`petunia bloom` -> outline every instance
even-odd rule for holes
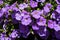
[[[30,5],[33,9],[34,8],[38,6],[38,3],[34,1],[30,1]]]
[[[35,10],[31,13],[32,17],[36,18],[34,19],[39,19],[40,17],[41,14],[42,16],[43,10]]]
[[[41,15],[39,19],[37,19],[37,24],[40,26],[45,26],[46,24],[46,19],[43,17]]]
[[[44,3],[46,1],[44,0],[37,0],[35,1]]]
[[[56,4],[60,4],[60,0],[54,0],[58,3]]]

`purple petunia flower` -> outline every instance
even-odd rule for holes
[[[55,22],[51,20],[48,20],[48,27],[52,29],[54,28],[54,26]]]
[[[17,20],[21,20],[22,18],[22,16],[18,13],[15,14],[15,19]]]
[[[29,25],[32,21],[30,17],[30,15],[24,15],[21,21],[22,24],[25,25]]]
[[[29,25],[32,21],[30,15],[30,13],[24,10],[22,10],[21,14],[20,12],[20,17],[16,16],[18,20],[21,16],[21,24],[25,25]]]
[[[37,33],[39,36],[43,37],[47,35],[46,34],[47,31],[45,26],[39,26],[35,24],[36,25],[32,25],[32,28],[36,34]]]
[[[44,12],[41,10],[34,10],[31,14],[35,19],[39,19],[41,14]]]
[[[39,27],[36,25],[32,25],[32,29],[35,30],[39,30]]]
[[[55,19],[57,21],[60,21],[60,10],[59,12],[60,9],[58,5],[57,8],[55,11],[54,10],[51,16],[51,18]],[[58,23],[59,22],[57,22],[57,23]]]
[[[0,37],[6,37],[6,34],[4,33],[0,33]]]
[[[23,10],[23,9],[28,7],[28,4],[24,3],[19,5],[19,9]]]
[[[11,38],[14,38],[18,37],[18,32],[16,30],[12,30],[14,31],[9,35]]]
[[[7,37],[2,37],[1,40],[11,40],[11,38]]]
[[[9,11],[10,7],[10,5],[8,4],[6,4],[5,7],[2,8],[2,11],[5,12]]]
[[[6,16],[4,17],[8,17],[9,13],[10,15],[9,10],[9,5],[7,5],[1,9],[0,12],[0,17],[4,15]]]
[[[5,33],[1,33],[0,36],[0,40],[11,40],[11,38],[10,37],[6,37],[6,34]]]
[[[60,31],[60,26],[57,24],[54,25],[54,30],[56,31]]]
[[[52,8],[52,5],[50,3],[46,3],[46,6],[45,4],[43,11],[44,9],[44,14],[46,15],[49,11],[50,13],[50,9]]]
[[[44,8],[44,12],[46,13],[50,12],[50,10],[46,5]]]
[[[55,31],[59,31],[60,29],[60,27],[57,23],[56,25],[56,21],[49,20],[48,23],[48,27],[55,30]]]
[[[47,6],[50,10],[52,8],[52,4],[50,3],[46,3],[46,5],[44,6]]]
[[[60,5],[58,5],[56,10],[60,15]]]
[[[1,9],[5,17],[8,18],[8,15],[10,15],[9,10],[10,9],[9,4],[6,4],[5,7],[4,7]]]
[[[20,32],[21,34],[24,38],[28,38],[27,37],[30,33],[29,26],[26,26],[19,24]]]
[[[11,40],[11,38],[7,37],[1,37],[0,40]]]
[[[37,24],[40,26],[45,26],[46,24],[46,19],[43,17],[41,15],[39,19],[37,19]]]
[[[13,7],[15,8],[12,8],[12,11],[20,11],[17,7]]]
[[[56,4],[60,4],[60,0],[54,0],[58,3]]]
[[[31,0],[30,2],[30,6],[33,8],[37,7],[38,5],[38,3],[34,1]]]
[[[60,9],[60,5],[57,5],[57,9]]]
[[[43,39],[47,39],[48,35],[49,37],[49,32],[47,31],[46,26],[40,26],[39,30],[37,31],[36,31],[39,36]]]
[[[3,0],[0,0],[0,5],[3,4]]]
[[[56,20],[56,21],[60,21],[60,12],[59,14],[56,10],[52,13],[51,18],[52,18]]]
[[[56,9],[56,10],[60,15],[60,9]]]
[[[60,21],[59,20],[58,25],[60,25]]]
[[[20,10],[16,7],[17,3],[16,1],[15,3],[10,6],[9,9],[9,10],[14,11],[18,11]],[[14,7],[14,8],[13,9],[13,7]]]
[[[37,0],[35,1],[44,3],[46,1],[44,0]]]
[[[60,39],[60,31],[55,31],[55,35],[57,39]]]

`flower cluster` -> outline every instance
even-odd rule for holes
[[[24,1],[21,3],[20,3],[17,1],[13,2],[15,3],[10,4],[11,1],[8,1],[0,0],[0,40],[16,40],[16,38],[18,38],[22,37],[27,38],[30,34],[34,35],[38,34],[36,35],[39,35],[42,39],[47,40],[48,36],[50,35],[50,31],[50,30],[54,32],[52,33],[51,34],[55,33],[54,34],[53,37],[54,35],[57,39],[58,40],[59,39],[60,40],[59,36],[60,38],[60,1],[58,0],[53,0],[55,1],[51,0],[50,1],[44,0],[34,0],[36,1],[32,0],[28,0]],[[53,38],[50,40],[53,40],[54,36]]]

